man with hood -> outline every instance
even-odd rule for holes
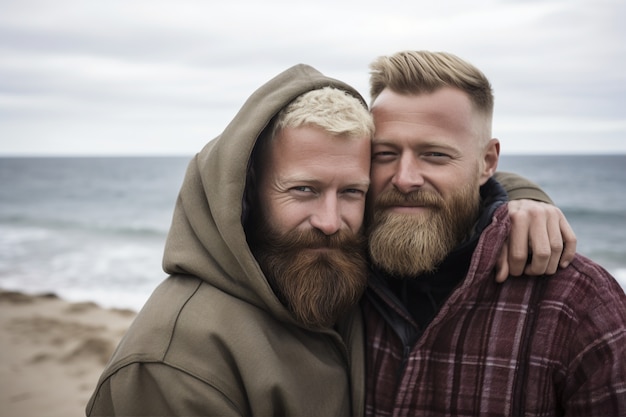
[[[136,415],[333,416],[364,415],[364,364],[362,323],[357,303],[367,283],[367,265],[362,228],[366,194],[369,186],[370,144],[374,124],[362,97],[351,86],[326,76],[306,65],[296,65],[272,79],[253,94],[220,136],[207,144],[190,163],[175,208],[172,225],[166,243],[163,265],[169,277],[156,289],[131,326],[104,371],[87,406],[87,416]],[[519,197],[538,195],[532,184],[524,183],[515,191]]]

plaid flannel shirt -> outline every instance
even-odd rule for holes
[[[456,288],[417,341],[406,342],[407,328],[417,331],[417,326],[408,314],[379,283],[372,282],[363,306],[366,323],[366,416],[544,416],[567,415],[590,416],[626,416],[626,296],[616,280],[600,266],[578,254],[570,266],[549,277],[512,277],[503,284],[495,284],[494,267],[498,253],[510,229],[510,219],[505,205],[498,209],[490,226],[482,233],[465,280]]]

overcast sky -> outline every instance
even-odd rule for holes
[[[502,153],[626,153],[626,1],[620,0],[451,0],[427,1],[391,0],[382,1],[298,0],[170,0],[0,0],[0,155],[191,155],[222,131],[246,99],[262,83],[293,64],[304,63],[351,84],[367,97],[368,65],[375,57],[407,49],[445,50],[456,54],[480,67],[492,81],[496,97],[494,134],[502,142]]]

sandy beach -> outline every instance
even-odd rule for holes
[[[84,416],[84,409],[103,368],[116,346],[135,316],[135,312],[127,310],[103,309],[93,303],[70,303],[51,294],[32,295],[0,290],[0,417],[27,417]]]

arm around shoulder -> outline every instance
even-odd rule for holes
[[[498,261],[496,277],[497,282],[504,282],[509,275],[519,276],[523,273],[533,276],[548,274],[554,274],[559,266],[566,267],[575,255],[577,243],[575,234],[561,210],[555,206],[549,196],[536,184],[516,174],[503,172],[496,172],[494,177],[505,189],[509,198],[509,212],[512,226],[508,242],[508,246],[504,246]]]
[[[215,415],[226,416],[239,416],[244,415],[227,396],[206,382],[202,381],[190,374],[162,363],[132,363],[120,369],[100,383],[89,402],[86,409],[86,415],[90,417],[101,416],[170,416],[174,415],[197,416]]]
[[[535,183],[519,175],[512,173],[498,171],[494,174],[494,178],[501,184],[506,191],[510,200],[529,199],[543,202],[553,204],[553,202],[549,196]]]

